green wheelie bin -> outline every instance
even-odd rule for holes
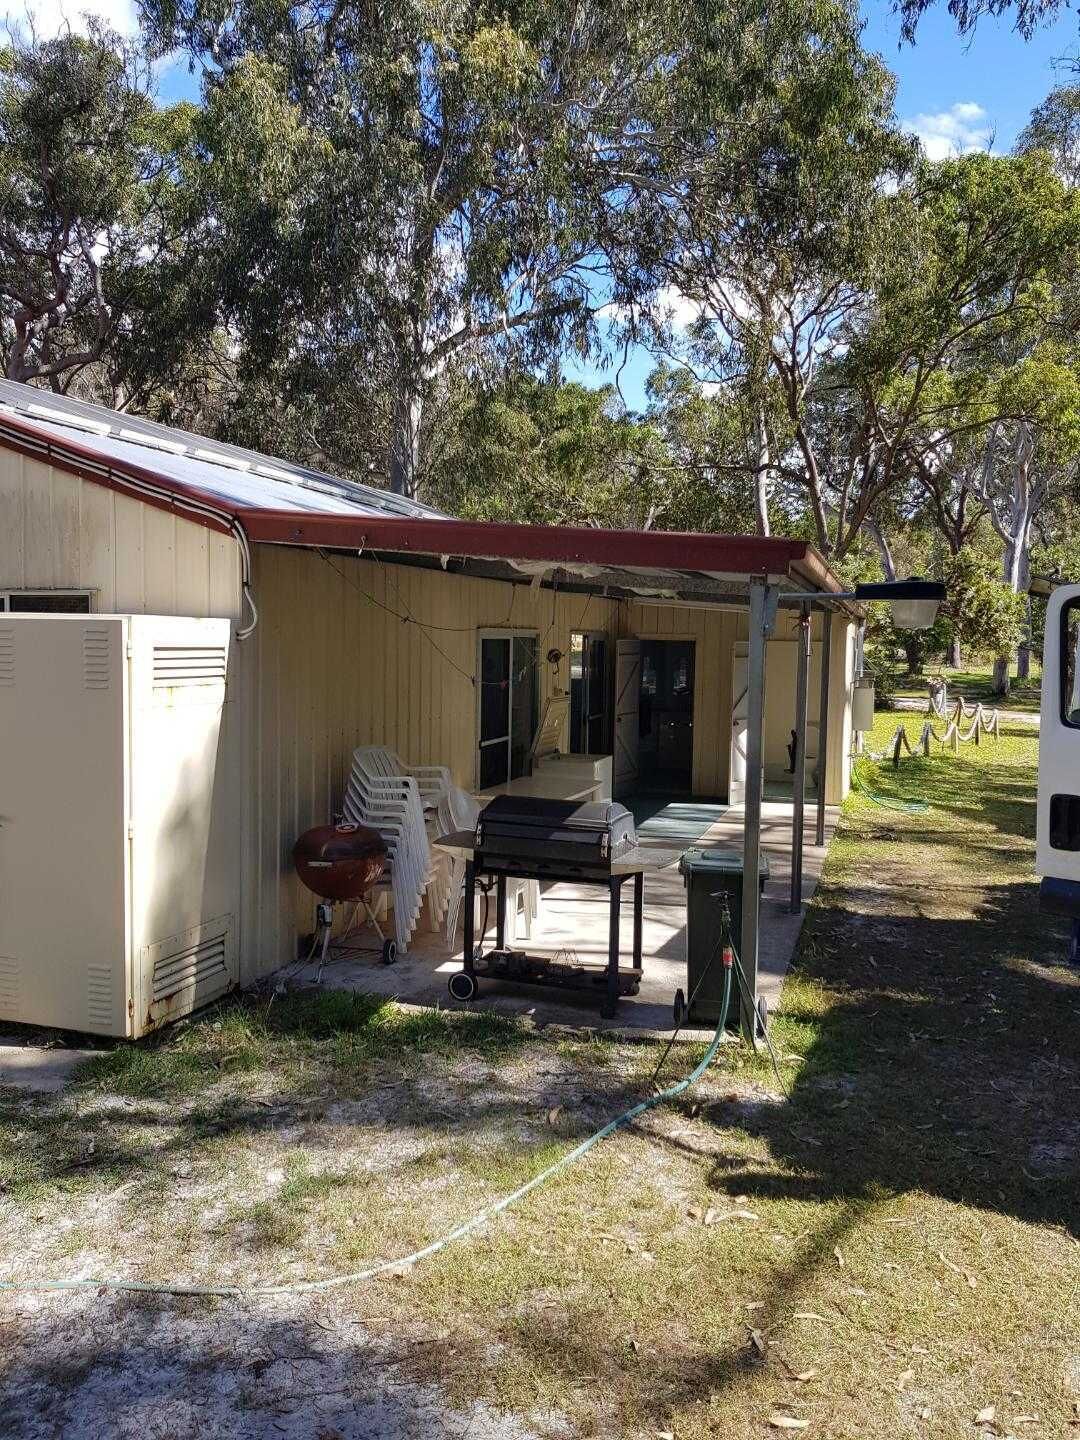
[[[721,950],[723,901],[716,892],[726,896],[730,920],[730,934],[736,954],[741,953],[743,878],[743,857],[741,852],[694,847],[685,851],[679,863],[687,894],[687,934],[686,939],[687,973],[685,992],[678,992],[675,1003],[675,1025],[686,1023],[712,1027],[718,1022],[724,984]],[[737,981],[733,980],[726,1024],[734,1028],[739,1023],[739,995]],[[760,858],[759,884],[762,891],[769,876],[769,861],[763,853]]]

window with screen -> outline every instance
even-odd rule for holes
[[[534,634],[481,634],[479,646],[479,751],[478,776],[480,788],[485,789],[527,774],[530,750],[538,721],[538,691],[537,674],[538,640]]]
[[[58,613],[91,614],[91,592],[65,591],[11,591],[0,592],[0,611],[11,613],[34,613],[41,614]]]
[[[1066,603],[1062,611],[1061,650],[1061,711],[1063,723],[1071,727],[1080,728],[1080,599],[1075,599]]]

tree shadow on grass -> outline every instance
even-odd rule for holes
[[[1080,1231],[1080,974],[1064,962],[1064,927],[1039,913],[1033,884],[983,886],[970,917],[945,919],[921,914],[877,914],[881,892],[845,888],[843,907],[823,903],[807,926],[799,974],[825,984],[839,998],[823,1017],[785,1010],[786,1024],[813,1023],[817,1034],[796,1074],[789,1106],[760,1108],[748,1127],[766,1140],[779,1169],[761,1173],[741,1165],[716,1167],[712,1181],[718,1189],[767,1196],[857,1200],[879,1193],[918,1190],[969,1206]],[[909,896],[913,910],[921,904],[918,887]]]

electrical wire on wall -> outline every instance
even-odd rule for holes
[[[339,578],[374,606],[401,623],[415,626],[435,652],[457,673],[474,686],[506,687],[508,680],[485,681],[465,670],[440,646],[430,633],[476,634],[476,625],[460,626],[435,624],[417,619],[402,596],[396,580],[388,579],[401,606],[401,610],[379,599],[337,565],[325,549],[319,548],[315,551],[323,561]],[[536,654],[522,665],[520,672],[513,677],[519,684],[530,670],[539,672],[549,639],[557,623],[557,586],[552,584],[553,599],[551,620],[542,640],[538,641]],[[497,628],[510,628],[517,588],[515,582],[508,582],[511,588],[510,603],[505,620]],[[581,630],[594,596],[588,594],[576,628]],[[389,574],[389,570],[377,555],[371,555],[375,562]]]

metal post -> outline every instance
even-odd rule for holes
[[[802,904],[803,845],[804,833],[807,711],[808,707],[808,682],[811,639],[810,620],[810,604],[804,603],[801,608],[798,637],[798,657],[795,726],[795,752],[792,836],[790,911],[798,914]]]
[[[470,860],[466,862],[465,870],[463,956],[463,967],[466,974],[470,975],[474,974],[475,920],[475,896],[476,874],[474,862]]]
[[[821,608],[822,637],[819,715],[818,761],[819,769],[815,843],[819,848],[825,845],[826,816],[826,799],[829,771],[828,743],[829,737],[832,631],[832,614],[827,608]]]
[[[620,917],[623,876],[611,876],[608,881],[609,897],[609,943],[605,998],[600,1012],[604,1018],[613,1018],[616,1014],[619,991]]]
[[[500,951],[504,950],[506,940],[507,880],[505,874],[500,873],[497,880],[496,933],[496,948]]]
[[[753,577],[750,582],[747,681],[747,771],[745,784],[742,907],[740,960],[747,983],[756,1004],[758,967],[760,896],[759,880],[761,845],[762,762],[765,691],[766,635],[768,588],[764,577]],[[756,1039],[757,1020],[755,1008],[740,994],[740,1011],[744,1033],[752,1041]]]

